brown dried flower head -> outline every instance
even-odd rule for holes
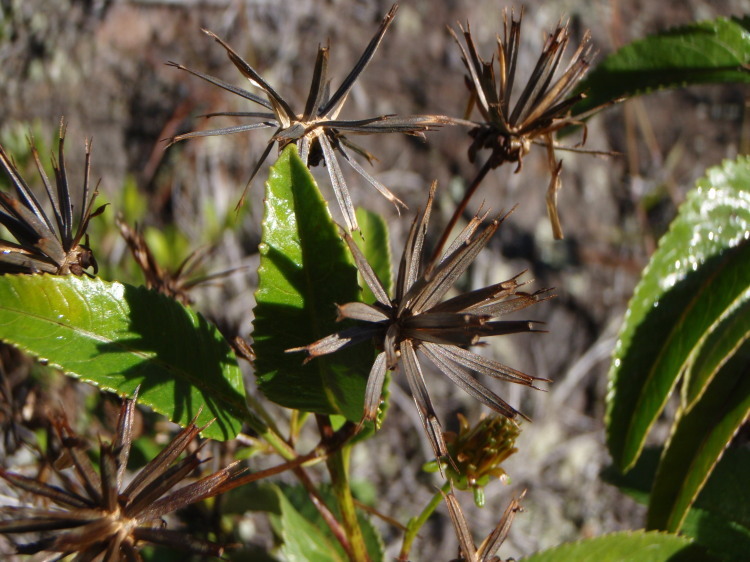
[[[62,275],[74,274],[81,275],[90,267],[97,274],[97,263],[87,241],[82,244],[90,219],[104,212],[105,204],[93,211],[93,204],[97,194],[95,189],[89,200],[90,143],[86,143],[86,156],[81,209],[77,227],[74,232],[73,210],[64,158],[65,124],[60,125],[58,161],[53,160],[55,179],[54,189],[41,163],[38,153],[30,139],[30,145],[35,162],[53,209],[55,226],[46,214],[31,190],[4,149],[0,145],[0,163],[15,190],[15,194],[0,191],[0,221],[15,238],[16,242],[0,240],[0,273],[48,273]]]
[[[400,263],[394,299],[389,297],[380,281],[351,237],[345,233],[344,238],[366,283],[378,301],[370,305],[356,301],[339,306],[339,319],[354,319],[362,324],[329,336],[307,346],[287,351],[306,351],[311,359],[372,338],[382,351],[375,360],[366,386],[364,420],[374,420],[377,414],[386,371],[400,367],[405,374],[427,435],[437,457],[449,455],[441,428],[426,388],[423,372],[417,357],[417,350],[468,394],[508,418],[515,418],[520,413],[476,379],[475,373],[532,387],[535,380],[542,380],[470,351],[466,347],[477,344],[482,337],[537,331],[530,321],[493,320],[499,316],[516,311],[548,298],[548,290],[531,293],[522,292],[518,277],[445,300],[441,300],[490,240],[500,225],[501,219],[492,220],[482,231],[480,227],[487,215],[474,217],[439,259],[422,265],[425,238],[436,186],[433,182],[425,209],[413,222]]]
[[[561,185],[560,181],[561,163],[556,161],[553,134],[564,127],[583,124],[582,120],[598,108],[584,114],[572,114],[575,104],[586,96],[582,93],[569,94],[589,69],[591,55],[590,32],[586,33],[562,72],[558,73],[566,48],[570,40],[568,23],[560,22],[555,30],[548,35],[541,53],[526,83],[514,103],[511,97],[517,78],[518,58],[523,10],[517,19],[512,12],[509,21],[507,9],[504,13],[503,37],[497,37],[497,74],[495,70],[494,58],[488,62],[479,56],[469,27],[458,26],[465,40],[465,47],[453,30],[448,29],[460,47],[464,64],[468,72],[467,83],[471,96],[467,117],[475,103],[483,121],[470,131],[473,141],[469,149],[469,158],[473,163],[479,150],[489,149],[491,153],[484,165],[484,172],[508,162],[517,162],[516,172],[521,169],[523,159],[529,152],[532,144],[539,144],[547,148],[548,163],[552,176],[547,195],[547,207],[555,237],[561,239],[563,235],[557,211],[557,193]],[[585,142],[586,126],[581,144]]]
[[[203,428],[196,427],[194,420],[177,435],[170,444],[136,474],[129,484],[124,485],[126,467],[132,442],[135,400],[126,400],[121,409],[114,441],[110,444],[100,443],[100,472],[96,471],[86,452],[86,441],[75,434],[63,416],[54,423],[62,450],[61,460],[70,465],[70,471],[56,463],[52,467],[61,482],[61,487],[0,469],[0,476],[17,488],[52,503],[55,507],[0,507],[0,534],[37,533],[38,541],[15,545],[19,554],[31,554],[44,551],[61,553],[61,557],[75,555],[75,560],[141,560],[138,549],[145,542],[161,544],[205,555],[220,556],[223,550],[221,546],[196,539],[178,531],[166,529],[162,517],[169,513],[217,494],[220,486],[238,472],[235,463],[211,475],[173,491],[174,487],[191,474],[203,462],[198,459],[199,448],[178,462],[178,458]]]
[[[387,187],[371,175],[353,158],[353,152],[371,162],[374,156],[350,140],[347,135],[368,135],[386,133],[401,133],[419,136],[432,128],[454,122],[449,118],[437,115],[422,115],[401,117],[396,115],[385,115],[359,120],[340,120],[338,117],[356,80],[368,65],[395,16],[398,7],[395,3],[382,21],[378,30],[367,46],[360,58],[336,91],[330,96],[328,72],[328,47],[319,46],[311,84],[303,113],[297,113],[242,57],[220,38],[209,31],[203,30],[224,47],[231,61],[253,86],[262,90],[267,99],[208,75],[192,70],[173,62],[168,63],[261,106],[270,111],[211,113],[207,117],[222,116],[246,117],[261,120],[255,123],[213,130],[192,132],[174,137],[171,142],[202,136],[231,134],[262,128],[275,128],[275,132],[253,170],[248,186],[277,142],[280,150],[290,143],[296,143],[301,158],[309,167],[325,162],[336,198],[341,208],[347,229],[351,231],[358,228],[353,204],[340,166],[335,154],[336,152],[362,177],[397,207],[407,207]]]

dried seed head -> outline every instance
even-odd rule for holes
[[[348,234],[344,236],[362,276],[378,302],[371,304],[349,303],[339,307],[339,317],[360,321],[359,325],[331,335],[307,346],[287,351],[305,351],[310,359],[373,338],[381,351],[373,364],[366,387],[364,420],[374,420],[377,413],[386,371],[398,368],[405,374],[425,430],[437,457],[448,456],[448,451],[438,419],[428,393],[417,353],[425,357],[464,391],[502,415],[512,419],[521,414],[492,391],[476,380],[475,373],[532,387],[539,379],[467,350],[483,337],[537,331],[533,322],[498,320],[494,318],[522,309],[549,298],[549,291],[523,292],[518,277],[445,300],[444,296],[468,268],[499,227],[501,219],[495,219],[481,230],[484,217],[475,216],[440,258],[423,265],[424,243],[436,186],[433,182],[425,209],[413,222],[400,263],[394,299],[390,298],[362,253]]]
[[[77,559],[91,560],[101,555],[107,560],[140,560],[138,550],[141,543],[150,542],[184,549],[200,554],[218,556],[224,551],[221,546],[192,538],[179,532],[165,528],[162,516],[219,493],[220,486],[238,473],[236,463],[209,476],[174,490],[183,481],[202,463],[198,456],[200,448],[178,461],[180,456],[203,428],[196,427],[194,420],[186,427],[125,486],[124,477],[131,446],[135,400],[126,400],[121,409],[114,441],[110,444],[100,442],[100,468],[97,472],[87,454],[88,443],[73,431],[63,415],[54,422],[61,457],[52,466],[63,487],[54,486],[38,480],[0,469],[0,476],[13,486],[49,503],[55,507],[0,507],[0,534],[36,533],[37,540],[17,545],[18,553],[31,554],[43,551],[60,552],[64,556],[75,554]]]
[[[231,61],[253,86],[263,91],[265,98],[227,83],[217,78],[192,70],[173,62],[167,64],[185,71],[261,106],[268,111],[211,113],[209,117],[222,116],[242,117],[258,120],[250,124],[205,131],[192,132],[174,137],[169,142],[204,136],[232,134],[263,128],[274,128],[274,132],[265,150],[253,169],[249,185],[276,143],[280,149],[291,143],[296,143],[301,158],[309,167],[324,162],[328,170],[333,190],[341,208],[347,229],[351,231],[358,228],[353,204],[336,153],[370,184],[397,207],[407,207],[387,187],[367,172],[353,157],[355,153],[372,163],[374,156],[350,140],[349,136],[394,133],[422,136],[425,132],[440,126],[455,123],[453,119],[438,115],[421,115],[411,116],[385,115],[359,120],[342,120],[338,117],[355,82],[368,65],[396,14],[398,5],[394,4],[382,21],[379,28],[352,69],[335,92],[329,96],[328,59],[328,47],[319,46],[313,72],[313,76],[304,111],[299,114],[261,77],[259,73],[225,42],[210,31],[205,32],[223,47]]]
[[[0,145],[0,164],[11,182],[16,194],[0,191],[0,221],[15,238],[16,242],[0,240],[0,273],[48,273],[62,275],[82,275],[89,267],[97,274],[97,264],[92,251],[89,247],[86,232],[90,219],[102,213],[106,205],[92,210],[97,193],[95,189],[89,200],[90,143],[86,143],[86,157],[81,210],[77,226],[74,232],[73,204],[71,200],[64,156],[65,126],[62,122],[60,127],[58,160],[52,162],[56,181],[54,189],[44,169],[32,140],[30,144],[35,163],[53,209],[55,225],[51,221],[4,149]]]
[[[469,158],[473,162],[481,150],[491,151],[483,167],[490,169],[506,163],[516,163],[516,172],[520,171],[524,159],[533,144],[545,145],[551,178],[547,194],[547,206],[555,238],[563,237],[557,211],[557,193],[560,188],[561,162],[556,161],[553,135],[562,128],[574,125],[584,125],[583,145],[586,134],[584,119],[602,108],[598,107],[583,114],[573,114],[574,106],[585,97],[584,93],[575,91],[575,87],[587,72],[593,54],[588,30],[567,64],[561,66],[563,57],[570,40],[568,23],[560,22],[554,31],[548,35],[540,55],[520,94],[513,100],[513,92],[518,76],[518,58],[523,10],[517,18],[505,10],[503,36],[497,38],[497,72],[492,58],[489,62],[480,58],[469,27],[458,26],[465,42],[463,44],[454,30],[449,29],[461,50],[463,62],[468,72],[466,83],[471,95],[466,116],[476,107],[483,119],[469,133],[473,140],[469,149]]]

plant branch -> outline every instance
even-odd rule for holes
[[[306,489],[312,502],[346,553],[350,560],[355,560],[354,553],[347,531],[340,523],[329,509],[316,487],[307,474],[300,466],[295,469],[295,474]]]
[[[430,501],[417,518],[411,519],[407,525],[407,530],[405,534],[398,560],[400,562],[407,562],[412,545],[420,530],[435,510],[443,501],[443,494],[450,492],[450,482],[446,482],[441,489],[437,491]]]
[[[327,457],[326,462],[331,478],[334,493],[343,521],[343,525],[351,546],[350,559],[354,562],[370,562],[361,528],[359,524],[354,501],[350,488],[348,472],[351,447],[345,444]],[[333,439],[335,435],[328,416],[316,415],[316,417],[323,442]],[[346,430],[346,423],[340,430]]]
[[[485,163],[467,189],[462,200],[456,208],[440,239],[436,247],[431,261],[434,262],[438,260],[451,233],[467,206],[469,201],[472,197],[488,172],[499,164],[491,157]]]
[[[366,558],[358,558],[350,543],[349,534],[341,525],[326,505],[304,467],[321,461],[338,452],[358,431],[356,424],[347,423],[335,433],[332,429],[324,435],[320,443],[311,452],[301,456],[279,435],[248,410],[245,421],[283,457],[289,461],[268,469],[250,473],[245,471],[222,486],[217,493],[224,493],[243,485],[291,470],[305,488],[318,511],[351,560],[370,560]],[[364,548],[364,542],[359,531],[361,547]],[[348,477],[345,483],[348,490]]]

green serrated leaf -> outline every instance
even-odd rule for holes
[[[623,96],[637,95],[659,89],[681,87],[694,84],[731,82],[750,83],[750,17],[739,18],[719,18],[714,20],[695,23],[632,42],[605,58],[581,83],[577,90],[587,92],[587,97],[574,107],[574,113],[579,114]]]
[[[686,369],[685,381],[682,394],[682,407],[688,409],[693,407],[703,394],[718,373],[735,353],[750,339],[750,298],[746,294],[744,298],[738,299],[738,306],[720,318],[716,326],[707,336],[704,342],[691,359]]]
[[[725,560],[742,560],[745,553],[750,552],[750,489],[747,485],[747,476],[750,472],[750,450],[746,448],[733,448],[727,450],[716,466],[687,515],[680,533],[693,538],[711,552]],[[632,470],[623,476],[613,465],[601,473],[604,480],[616,486],[642,504],[647,505],[662,451],[662,447],[647,447]]]
[[[641,562],[688,561],[705,562],[712,559],[707,557],[703,549],[691,543],[690,539],[665,533],[636,531],[625,531],[565,544],[523,558],[523,562]]]
[[[647,523],[648,529],[660,529],[678,532],[688,511],[723,452],[742,423],[747,419],[750,412],[750,344],[745,344],[717,373],[699,399],[688,409],[678,414],[669,441],[660,461],[651,493]]]
[[[215,422],[203,432],[204,436],[224,440],[234,438],[238,433],[247,412],[241,373],[232,351],[217,329],[201,316],[173,300],[150,290],[84,277],[68,276],[0,275],[0,338],[71,375],[104,389],[131,396],[140,385],[139,401],[184,426],[202,409],[197,424],[205,424],[215,418]]]
[[[607,398],[607,440],[609,449],[617,465],[625,471],[635,463],[650,428],[662,410],[670,393],[687,365],[719,321],[747,300],[750,283],[750,192],[750,159],[743,157],[708,170],[707,174],[688,195],[669,231],[662,239],[631,299],[615,350],[609,374],[609,388]]]
[[[272,168],[266,187],[265,210],[254,324],[254,349],[257,358],[255,364],[259,387],[268,398],[286,407],[327,414],[340,414],[352,421],[359,421],[362,415],[366,382],[375,350],[366,351],[360,346],[303,364],[304,356],[296,353],[286,353],[287,349],[304,346],[341,329],[346,325],[336,322],[335,304],[359,300],[360,292],[356,278],[357,272],[312,176],[298,156],[295,145],[290,145],[282,153]]]

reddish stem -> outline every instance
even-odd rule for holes
[[[450,234],[468,205],[469,201],[474,194],[484,178],[494,166],[493,158],[489,158],[485,163],[467,189],[463,198],[453,214],[442,235],[438,244],[435,249],[431,262],[434,263],[439,259]]]

